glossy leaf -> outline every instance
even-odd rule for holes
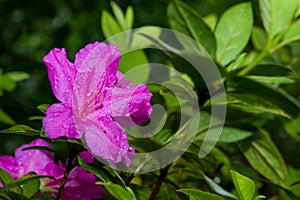
[[[262,28],[258,27],[253,27],[252,32],[251,39],[254,46],[257,50],[264,50],[267,44],[267,34]]]
[[[232,170],[231,173],[232,178],[240,200],[253,200],[253,199],[255,192],[255,185],[254,181],[253,181],[249,178],[237,172]]]
[[[205,199],[206,200],[224,200],[224,198],[222,198],[222,197],[215,194],[207,193],[209,192],[204,192],[200,190],[192,189],[180,189],[176,191],[181,192],[189,196],[190,199],[199,200]]]
[[[224,66],[228,64],[231,61],[244,49],[250,38],[253,22],[252,8],[250,3],[241,3],[230,8],[223,13],[218,22],[215,31],[215,36],[217,45],[216,58],[219,63]]]
[[[226,143],[230,143],[239,141],[247,138],[251,136],[253,134],[250,132],[245,130],[229,127],[225,127],[222,129],[222,133],[219,138],[215,138],[215,141]],[[197,139],[203,140],[205,135],[206,134],[202,134],[198,136]],[[214,127],[210,128],[213,129],[213,128]],[[208,141],[207,139],[206,141]]]
[[[202,18],[198,13],[197,11],[193,10],[193,9],[182,2],[178,0],[174,0],[169,4],[167,13],[168,19],[172,29],[183,33],[190,36],[195,40],[200,43],[209,54],[210,54],[213,58],[215,54],[215,50],[216,46],[214,37],[210,29],[209,28],[202,19]],[[179,41],[184,45],[185,41]]]
[[[148,64],[148,59],[145,54],[142,50],[137,50],[135,51],[131,51],[122,56],[119,66],[119,70],[123,73],[125,74],[125,79],[130,80],[131,85],[132,84],[139,83],[146,83],[150,74],[150,68]]]
[[[228,80],[227,81],[228,91],[232,92],[233,93],[246,94],[250,94],[257,97],[261,98],[265,101],[267,101],[271,103],[275,106],[279,108],[286,113],[286,115],[290,116],[291,117],[295,117],[299,115],[300,114],[300,110],[299,105],[296,104],[295,101],[291,100],[292,97],[287,97],[283,94],[268,87],[258,83],[252,80],[242,77],[233,77]]]
[[[127,187],[125,188],[117,184],[106,184],[108,185],[104,185],[104,187],[109,194],[110,194],[117,199],[122,200],[136,200],[136,199],[133,193],[129,187]]]
[[[261,134],[260,138],[253,141],[248,145],[242,144],[240,145],[244,154],[251,166],[255,169],[263,176],[275,183],[282,186],[288,186],[288,178],[287,169],[284,161],[280,153],[275,145],[269,136],[264,130],[259,133]]]
[[[0,133],[13,134],[23,135],[30,136],[35,136],[40,135],[40,131],[33,129],[31,127],[24,125],[18,124],[20,125],[16,125],[4,130],[1,130]]]
[[[237,197],[224,189],[220,186],[207,176],[204,176],[205,179],[209,185],[212,189],[213,190],[218,194],[224,196],[224,197],[228,197],[233,199],[237,199]]]
[[[154,26],[143,26],[137,29],[134,29],[134,31],[132,35],[132,40],[130,44],[130,49],[143,49],[153,45],[153,42],[144,36],[142,35],[145,34],[149,35],[154,38],[159,39],[160,35],[162,31],[160,27]]]
[[[261,13],[263,24],[266,30],[272,37],[279,33],[283,32],[287,27],[288,24],[293,18],[298,5],[298,1],[296,0],[259,0],[259,5]]]
[[[297,21],[292,24],[285,34],[283,38],[283,41],[282,42],[286,44],[289,43],[294,42],[298,40],[300,40],[300,19],[297,20]]]

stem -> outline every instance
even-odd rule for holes
[[[61,181],[59,190],[57,195],[56,200],[60,200],[62,196],[64,188],[65,185],[69,174],[71,170],[67,169],[66,170],[64,174],[63,180]]]
[[[254,61],[246,67],[239,72],[238,75],[243,76],[247,75],[250,71],[254,69],[265,56],[269,54],[269,51],[267,50],[263,50],[265,51],[262,51]]]
[[[69,155],[69,157],[67,161],[66,169],[62,180],[60,184],[60,187],[58,193],[56,197],[56,200],[60,200],[63,194],[63,191],[69,175],[71,171],[76,165],[77,164],[76,161],[77,161],[76,158],[77,154],[81,151],[79,149],[75,149],[71,148]],[[74,151],[74,152],[72,151],[73,149]]]
[[[169,168],[170,168],[171,165],[168,165],[168,166],[160,170],[160,174],[153,190],[149,198],[149,200],[155,200],[157,193],[158,193],[163,182],[168,173],[167,173]]]

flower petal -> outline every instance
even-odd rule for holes
[[[118,63],[120,59],[121,55],[119,50],[117,46],[112,45],[108,45],[104,43],[95,42],[86,46],[77,53],[75,57],[75,66],[78,71],[75,81],[73,103],[74,113],[79,113],[79,115],[83,116],[87,113],[89,113],[91,109],[94,110],[94,103],[97,96],[105,97],[105,89],[113,86],[117,79],[116,75],[117,71]]]
[[[43,58],[43,62],[44,62],[48,69],[48,75],[52,88],[53,92],[57,99],[64,103],[71,103],[72,97],[73,86],[76,74],[77,74],[77,70],[75,69],[73,64],[67,59],[66,55],[66,51],[63,47],[63,49],[54,48]]]
[[[46,135],[51,139],[55,139],[60,137],[75,138],[80,140],[81,136],[76,130],[73,118],[72,110],[70,106],[65,104],[53,104],[47,109],[46,114],[46,115],[43,120],[43,126],[45,130]]]
[[[150,100],[152,95],[148,90],[146,84],[136,84],[129,87],[115,87],[113,91],[111,99],[113,99],[109,103],[105,102],[107,104],[112,103],[105,106],[106,110],[111,110],[112,112],[111,114],[120,125],[127,127],[139,124],[148,120],[152,111],[152,108],[150,104]]]
[[[83,160],[87,163],[93,163],[94,162],[94,158],[89,151],[83,151],[79,153],[79,155],[81,158]]]
[[[84,119],[81,123],[85,130],[83,137],[84,142],[89,151],[95,156],[108,160],[115,163],[124,161],[128,167],[129,166],[134,155],[134,149],[131,148],[128,143],[127,136],[124,130],[122,130],[120,126],[111,119],[102,117],[98,121],[94,122],[93,121]]]
[[[25,144],[19,147],[15,150],[15,157],[19,165],[19,169],[20,175],[26,174],[32,171],[40,175],[53,175],[53,176],[64,173],[63,172],[63,168],[61,166],[54,164],[54,156],[50,153],[46,151],[38,149],[35,149],[23,150],[24,148],[34,146],[44,146],[49,148],[50,146],[47,142],[39,138],[34,140],[29,144]],[[49,165],[51,162],[53,165]]]
[[[17,179],[19,176],[19,169],[17,160],[14,157],[10,156],[0,156],[0,168],[4,169],[7,172],[15,179]]]

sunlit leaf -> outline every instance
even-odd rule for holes
[[[117,199],[122,200],[136,200],[136,199],[133,193],[130,189],[131,188],[127,187],[125,188],[117,184],[105,184],[107,185],[103,185],[107,192]]]
[[[266,33],[262,28],[258,27],[253,27],[252,32],[251,39],[254,46],[257,50],[264,50],[266,46],[267,42],[267,35]]]
[[[122,10],[118,4],[113,1],[111,1],[110,4],[113,12],[119,25],[124,32],[126,29],[126,27],[124,15]]]
[[[275,183],[282,186],[288,186],[288,178],[287,169],[284,161],[282,156],[273,142],[269,136],[265,131],[260,131],[260,138],[253,140],[248,146],[243,143],[240,145],[246,158],[253,168],[255,169],[263,176]]]
[[[253,21],[252,8],[250,2],[246,3],[242,3],[234,6],[225,11],[218,21],[215,31],[215,35],[217,46],[216,56],[217,60],[221,65],[225,66],[237,56],[244,48],[248,42],[251,34]]]
[[[200,190],[192,189],[180,189],[176,191],[181,192],[196,200],[203,200],[201,199],[210,200],[224,200],[224,198],[222,198],[222,197],[215,194],[207,193],[209,192],[204,192]]]
[[[273,89],[258,83],[252,80],[242,77],[233,77],[228,80],[227,81],[228,91],[233,93],[244,94],[250,94],[257,97],[261,98],[263,101],[267,101],[271,103],[273,105],[279,108],[286,113],[286,115],[295,117],[299,115],[300,114],[300,110],[299,106],[294,102],[297,102],[292,100],[291,101],[292,97],[288,97],[284,94]]]
[[[283,38],[283,41],[282,42],[286,44],[297,41],[298,40],[300,40],[300,31],[299,33],[300,27],[300,19],[297,20],[297,21],[292,24],[285,34]]]
[[[224,197],[228,197],[233,199],[237,199],[237,197],[224,189],[220,186],[207,176],[204,176],[205,179],[209,185],[212,189],[213,190],[218,194],[224,196]]]
[[[279,33],[283,31],[287,28],[288,23],[292,20],[295,14],[295,12],[298,6],[298,1],[296,0],[259,0],[259,5],[261,13],[263,24],[267,32],[272,36],[274,36]]]
[[[214,57],[215,53],[215,40],[213,35],[210,29],[209,28],[202,19],[198,12],[193,9],[182,2],[178,0],[174,0],[169,4],[167,13],[169,22],[171,26],[172,29],[183,33],[190,36],[202,45],[207,52],[213,57]],[[185,41],[181,40],[180,42],[184,45]]]
[[[253,181],[249,178],[237,172],[232,170],[231,173],[232,178],[236,189],[239,197],[242,200],[253,200],[253,199],[255,192],[255,185],[254,181]]]

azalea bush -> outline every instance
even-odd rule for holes
[[[300,199],[300,160],[298,154],[300,143],[300,98],[299,94],[300,58],[300,1],[294,0],[229,1],[221,7],[211,1],[204,2],[162,1],[165,11],[164,20],[154,24],[139,22],[145,14],[137,9],[138,5],[112,2],[99,4],[101,8],[101,20],[95,26],[100,25],[103,38],[88,38],[82,33],[72,32],[66,41],[58,46],[44,45],[42,52],[38,50],[40,37],[28,36],[21,39],[29,42],[29,49],[35,53],[34,58],[38,63],[38,70],[46,74],[40,80],[47,89],[43,91],[34,90],[39,101],[27,116],[30,120],[22,120],[12,113],[1,104],[0,116],[1,134],[4,143],[15,144],[0,152],[0,199],[87,199],[209,199],[213,200],[230,199],[250,200],[269,199]],[[5,71],[0,74],[0,99],[26,99],[26,95],[18,97],[9,95],[18,85],[27,84],[35,88],[39,81],[31,82],[35,76],[21,68]],[[85,26],[93,12],[82,16],[75,27],[68,5],[60,5],[61,12],[50,26],[46,20],[35,25],[55,32],[56,28],[67,26],[80,29]],[[11,18],[17,21],[22,19],[22,11],[17,9]],[[9,62],[4,55],[0,59],[1,63]],[[78,43],[82,44],[76,51],[72,48]],[[158,6],[153,2],[153,9]]]

